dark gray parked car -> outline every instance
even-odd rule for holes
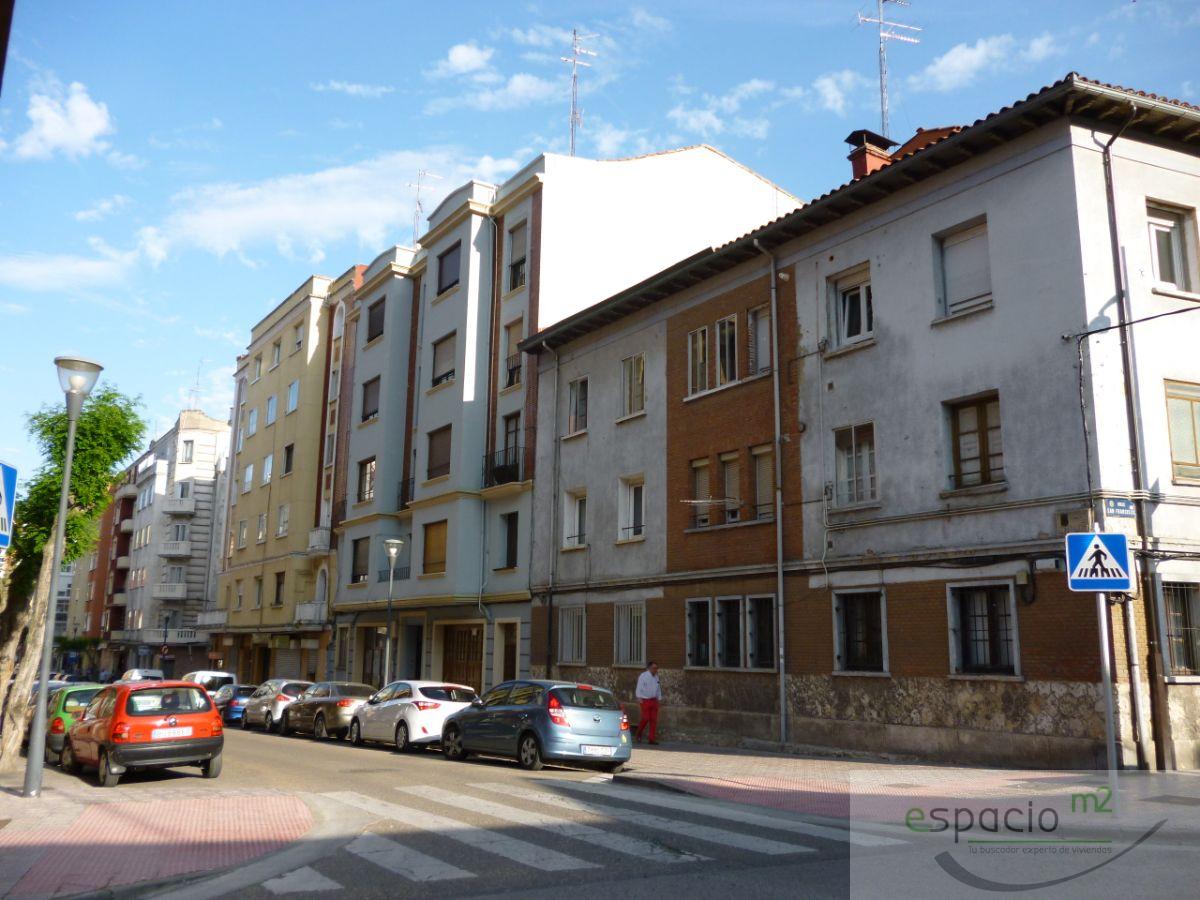
[[[376,690],[368,684],[348,682],[319,682],[306,689],[283,713],[280,723],[280,732],[285,735],[295,731],[311,732],[314,738],[321,739],[332,736],[341,739],[348,731],[355,712]]]

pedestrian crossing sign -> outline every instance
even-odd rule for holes
[[[1132,582],[1127,539],[1123,533],[1072,533],[1066,535],[1066,553],[1069,590],[1080,592],[1112,591],[1117,592],[1129,592],[1132,588]]]
[[[15,468],[0,462],[0,551],[8,547],[11,541],[16,491],[17,472]]]

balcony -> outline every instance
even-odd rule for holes
[[[194,497],[181,498],[177,497],[169,497],[162,500],[162,508],[165,514],[172,515],[194,515],[196,507],[196,501]]]
[[[109,640],[116,642],[122,642],[130,640],[133,640],[136,633],[118,629],[113,629],[109,631]]]
[[[166,632],[167,638],[165,643],[170,644],[176,644],[200,642],[207,642],[207,635],[199,633],[196,629],[181,628],[179,629],[168,629]],[[143,632],[148,641],[155,633],[154,628]]]
[[[325,622],[325,604],[317,602],[309,602],[297,604],[294,616],[294,624],[308,623],[321,624]]]
[[[134,524],[132,519],[125,519],[120,522],[119,531],[124,534],[131,534],[134,530]]]
[[[523,480],[523,448],[519,446],[510,446],[491,454],[485,455],[484,461],[483,484],[485,488],[519,481]]]
[[[116,500],[131,499],[136,498],[138,492],[135,484],[131,483],[124,483],[117,488],[114,496]]]
[[[186,599],[188,595],[187,585],[184,583],[157,583],[152,586],[152,598],[158,600],[179,600]]]
[[[398,487],[397,498],[397,510],[401,510],[411,504],[414,498],[415,478],[409,478],[400,482]]]
[[[522,379],[522,355],[518,353],[507,357],[505,364],[505,388],[513,387],[519,385]]]
[[[131,565],[130,557],[127,555],[122,555],[115,558],[115,567],[118,569],[128,570]]]
[[[119,591],[112,594],[108,605],[113,606],[118,606],[123,607],[127,606],[128,601],[127,594],[123,591]]]
[[[328,553],[330,548],[330,528],[318,527],[309,531],[307,551],[310,554],[319,554]]]
[[[210,610],[199,613],[197,619],[197,629],[223,627],[227,621],[228,613],[224,610]]]
[[[158,555],[165,557],[190,557],[192,552],[192,546],[190,541],[165,541],[158,547]]]
[[[411,567],[407,565],[402,566],[396,565],[394,579],[397,582],[410,579]],[[387,568],[378,570],[377,580],[381,583],[387,583],[391,574],[391,570]]]

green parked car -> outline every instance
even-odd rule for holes
[[[59,765],[67,733],[79,719],[95,695],[102,689],[103,685],[97,684],[73,684],[61,688],[51,693],[48,702],[46,731],[45,760],[48,765]]]

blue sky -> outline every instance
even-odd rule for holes
[[[561,61],[573,26],[593,35],[594,66],[583,74],[580,156],[620,156],[700,142],[712,143],[805,200],[847,180],[844,135],[858,127],[878,128],[876,38],[854,18],[875,8],[870,0],[642,3],[337,3],[91,3],[18,0],[0,108],[0,320],[6,351],[0,362],[7,398],[0,406],[0,457],[29,473],[38,459],[24,432],[24,415],[42,403],[61,401],[51,359],[61,352],[83,353],[104,363],[108,381],[143,399],[150,427],[160,432],[192,398],[212,415],[227,415],[234,358],[247,342],[250,327],[313,272],[337,275],[391,244],[411,241],[414,179],[419,168],[436,173],[425,208],[466,177],[500,180],[540,151],[567,151],[568,71]],[[1200,6],[1193,0],[1112,0],[988,3],[914,0],[909,8],[889,8],[891,17],[923,27],[920,45],[891,44],[892,136],[902,141],[917,128],[969,122],[1075,70],[1092,77],[1200,103]]]

